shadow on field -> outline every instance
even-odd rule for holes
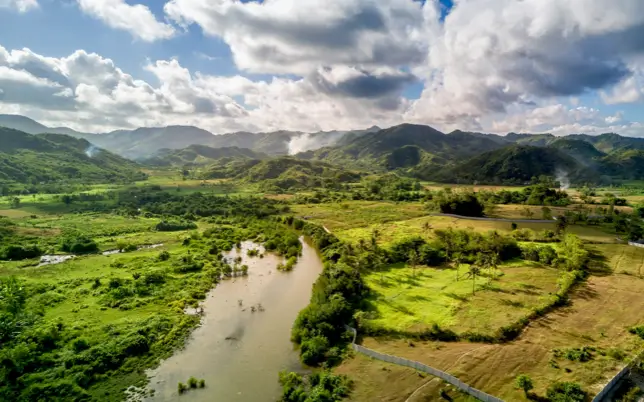
[[[598,276],[607,276],[613,274],[613,270],[611,268],[607,263],[607,259],[604,254],[595,249],[590,248],[589,251],[589,255],[590,261],[588,265],[588,271],[591,275]]]
[[[573,294],[572,297],[581,299],[586,300],[590,300],[598,298],[599,294],[597,294],[599,293],[585,283],[584,285],[579,287]]]

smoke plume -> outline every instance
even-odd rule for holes
[[[567,172],[563,170],[559,169],[557,169],[556,174],[556,179],[560,184],[560,188],[561,190],[565,190],[569,189],[570,185],[570,181]]]
[[[99,151],[99,149],[93,145],[91,145],[85,150],[85,154],[89,157],[91,158],[96,155]]]

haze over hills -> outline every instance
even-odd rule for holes
[[[118,130],[107,133],[82,133],[66,127],[51,128],[37,122],[25,116],[0,114],[0,127],[12,128],[31,134],[52,133],[65,134],[85,139],[100,147],[130,159],[146,159],[154,156],[157,151],[164,149],[180,149],[195,145],[203,145],[215,148],[228,147],[246,148],[258,152],[274,155],[287,155],[336,144],[345,137],[354,138],[365,133],[376,131],[380,129],[375,126],[365,130],[335,131],[308,133],[282,130],[262,133],[239,132],[216,135],[209,131],[193,126],[143,127],[131,130]]]
[[[384,129],[375,126],[365,130],[306,133],[281,130],[267,133],[238,132],[218,135],[193,126],[145,127],[132,130],[121,130],[103,134],[80,133],[66,128],[49,128],[24,116],[0,115],[0,125],[12,125],[34,133],[53,131],[84,139],[99,147],[109,150],[122,156],[156,166],[178,166],[213,165],[211,170],[215,176],[228,177],[238,174],[238,169],[249,169],[263,159],[293,154],[299,159],[324,162],[347,168],[373,172],[395,171],[401,174],[426,180],[445,181],[475,181],[483,183],[520,183],[540,175],[551,175],[563,171],[575,180],[644,179],[644,171],[640,167],[644,152],[644,139],[621,136],[612,132],[596,136],[580,134],[561,137],[550,134],[523,134],[511,133],[505,136],[457,130],[446,134],[429,126],[413,124],[404,124]],[[0,148],[6,147],[4,140]]]

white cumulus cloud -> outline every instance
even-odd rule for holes
[[[171,25],[158,21],[154,15],[148,7],[141,4],[130,5],[123,0],[77,0],[80,8],[83,12],[102,21],[109,26],[116,29],[128,31],[136,38],[150,42],[157,40],[170,38],[175,34],[175,30]]]

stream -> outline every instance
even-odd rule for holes
[[[145,401],[236,402],[249,402],[276,401],[280,395],[278,373],[282,370],[302,371],[298,354],[290,340],[291,327],[297,315],[309,302],[313,284],[322,270],[322,263],[316,250],[301,238],[303,249],[297,264],[291,272],[280,272],[275,269],[282,258],[265,252],[263,258],[246,256],[248,250],[254,248],[264,253],[262,246],[252,242],[243,242],[241,249],[225,253],[227,260],[242,256],[242,264],[249,265],[248,276],[225,280],[209,293],[202,305],[204,312],[200,326],[192,334],[184,348],[162,362],[157,369],[149,371],[150,381],[149,387],[156,392]],[[177,389],[178,382],[186,383],[191,376],[205,380],[206,388],[190,390],[184,395],[179,395]]]

